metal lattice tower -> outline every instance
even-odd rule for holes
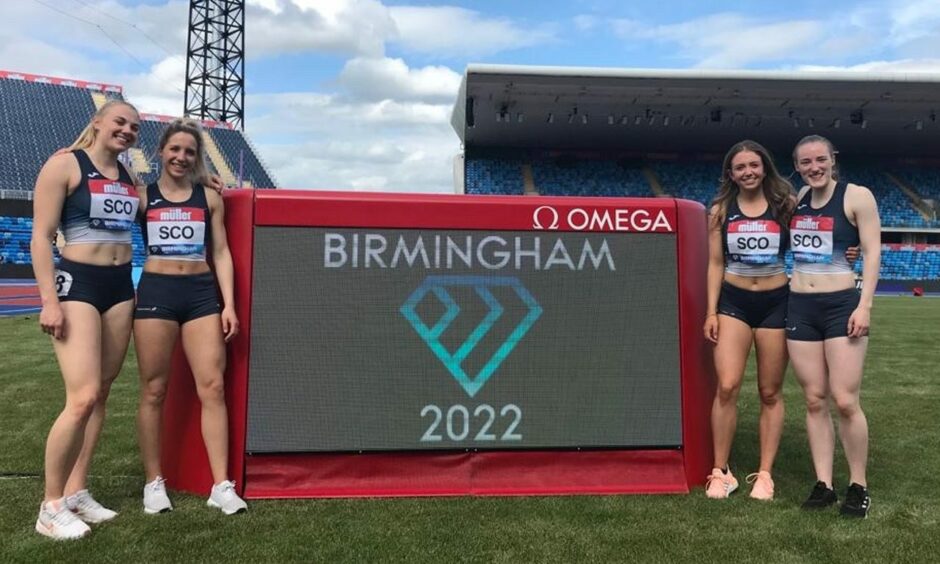
[[[190,0],[189,16],[185,99],[184,114],[195,118],[227,122],[239,129],[244,130],[244,0]]]

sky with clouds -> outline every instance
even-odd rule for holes
[[[412,2],[369,0],[246,0],[246,131],[282,187],[439,192],[452,191],[452,160],[460,151],[459,140],[448,122],[463,70],[471,63],[609,67],[816,70],[843,69],[940,73],[940,0],[817,1],[639,0],[540,1]],[[0,0],[0,69],[121,84],[127,99],[146,112],[179,115],[183,105],[188,2],[181,0]]]

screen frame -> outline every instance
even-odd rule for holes
[[[242,331],[229,348],[225,383],[230,425],[230,473],[239,491],[249,499],[270,498],[443,495],[510,495],[612,493],[682,493],[703,482],[711,463],[711,437],[708,419],[715,383],[710,353],[700,330],[705,311],[705,280],[707,248],[705,207],[696,202],[669,198],[599,198],[401,194],[290,190],[241,190],[225,192],[227,232],[236,272],[236,308]],[[393,452],[370,454],[321,454],[248,456],[245,450],[252,294],[253,234],[255,225],[288,226],[529,230],[615,231],[643,228],[628,217],[619,223],[578,224],[583,211],[662,213],[670,226],[649,227],[649,231],[677,233],[677,257],[682,448],[669,450],[528,451],[470,452]],[[165,409],[174,416],[164,418],[164,436],[179,436],[179,441],[164,444],[162,456],[170,487],[201,493],[213,483],[199,432],[199,404],[185,360],[180,353],[175,362]]]

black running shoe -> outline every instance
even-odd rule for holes
[[[823,509],[832,505],[838,501],[837,495],[833,489],[827,487],[825,483],[821,481],[817,481],[810,495],[800,508],[807,510]]]
[[[871,504],[871,500],[866,488],[856,483],[852,483],[848,488],[845,499],[840,509],[840,514],[847,517],[866,518]]]

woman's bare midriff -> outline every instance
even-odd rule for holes
[[[130,244],[118,243],[84,243],[67,245],[61,249],[62,257],[73,262],[98,266],[115,266],[130,263],[132,258],[132,249]]]
[[[792,278],[790,284],[791,291],[799,293],[825,293],[838,291],[855,288],[856,283],[854,273],[839,273],[813,274],[797,272],[793,272]]]
[[[773,290],[786,285],[789,280],[786,274],[782,272],[778,274],[769,276],[759,276],[751,277],[725,272],[724,281],[733,286],[742,289],[756,292]]]
[[[200,274],[210,272],[210,267],[206,262],[201,260],[193,261],[166,259],[155,259],[151,258],[146,261],[143,271],[155,274],[178,275],[189,275]]]

